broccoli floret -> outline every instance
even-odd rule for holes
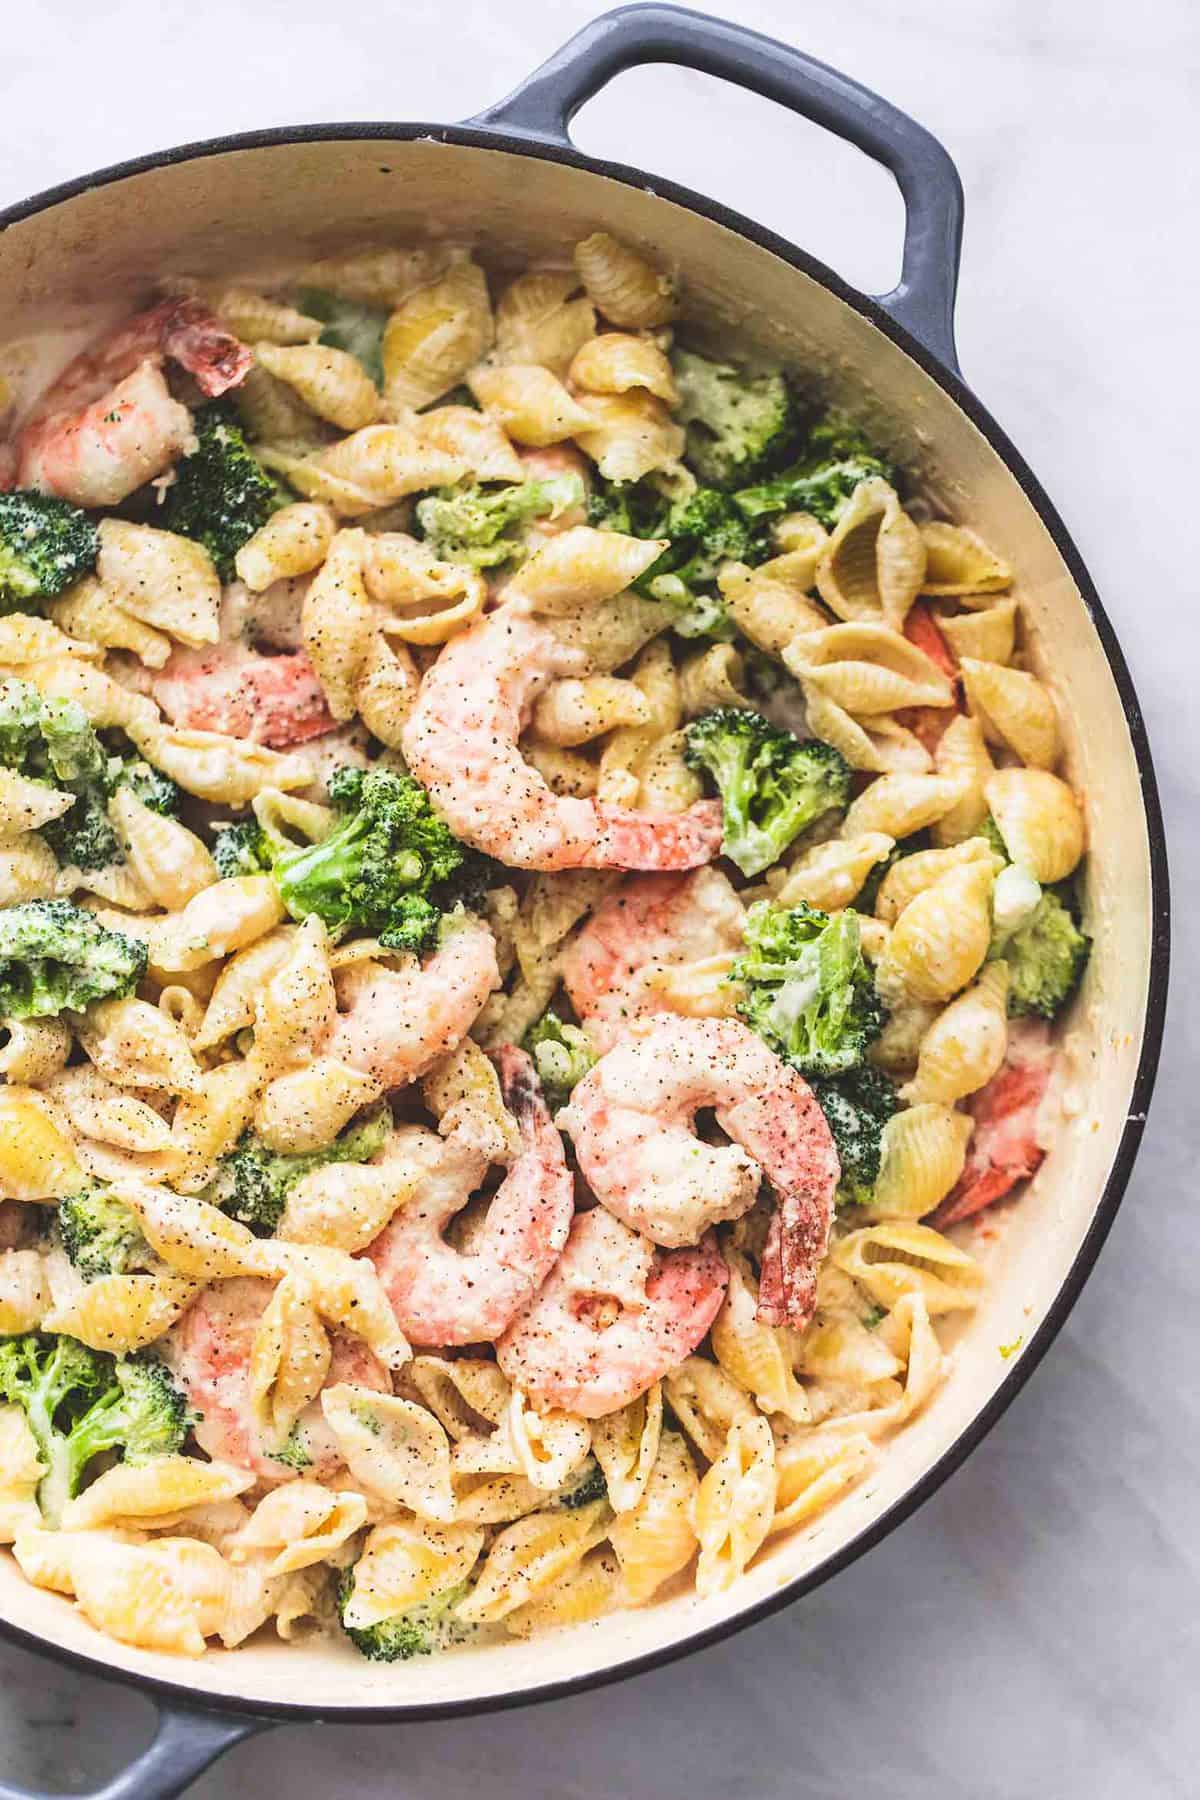
[[[385,1144],[391,1128],[390,1113],[381,1105],[351,1124],[330,1144],[315,1152],[292,1154],[271,1151],[248,1131],[231,1151],[219,1159],[215,1176],[203,1193],[205,1198],[222,1207],[228,1214],[260,1235],[269,1235],[277,1228],[291,1188],[310,1170],[331,1163],[361,1163],[369,1161]]]
[[[517,528],[540,516],[554,518],[585,500],[582,478],[570,472],[544,479],[487,488],[474,484],[444,489],[417,502],[416,516],[420,531],[439,557],[483,568],[497,566],[519,555],[524,547]]]
[[[56,596],[95,567],[98,553],[97,528],[82,510],[61,499],[29,491],[0,492],[0,614],[16,611],[36,611],[38,602]]]
[[[119,1274],[146,1267],[152,1254],[135,1215],[130,1208],[114,1198],[100,1185],[93,1185],[60,1200],[57,1217],[58,1234],[66,1255],[79,1274],[88,1282],[110,1274]]]
[[[747,522],[729,495],[710,487],[697,488],[692,494],[671,504],[650,482],[606,483],[599,477],[589,505],[589,518],[595,526],[645,538],[669,538],[668,547],[633,585],[638,592],[677,608],[673,628],[684,637],[729,638],[734,632],[715,584],[720,564],[732,560],[755,565],[772,553],[766,531]]]
[[[122,763],[114,785],[128,787],[142,804],[154,812],[166,817],[178,817],[181,801],[181,792],[177,784],[168,776],[143,759],[137,758]]]
[[[795,464],[761,485],[741,489],[733,497],[747,519],[763,519],[782,512],[801,511],[815,515],[825,526],[833,526],[858,484],[873,477],[894,481],[894,467],[880,457],[859,431],[834,414],[829,416],[809,431],[803,454]]]
[[[468,1591],[468,1584],[463,1581],[434,1595],[430,1600],[369,1625],[354,1625],[354,1566],[343,1575],[338,1594],[338,1613],[343,1629],[357,1650],[369,1660],[392,1661],[433,1654],[465,1640],[470,1634],[470,1627],[456,1617],[456,1609]]]
[[[335,932],[352,927],[377,935],[386,946],[421,954],[436,941],[443,916],[462,897],[463,885],[476,881],[477,865],[434,810],[425,789],[410,776],[383,769],[343,768],[328,783],[329,798],[344,818],[324,840],[282,851],[273,857],[273,872],[283,904],[296,920],[316,912]]]
[[[555,1504],[568,1510],[577,1510],[595,1502],[609,1499],[605,1474],[594,1456],[590,1456],[566,1487],[557,1494]]]
[[[830,917],[802,902],[792,909],[777,908],[763,900],[750,907],[744,933],[746,952],[734,965],[733,976],[747,987],[746,997],[739,1007],[741,1015],[785,1061],[805,1073],[836,1076],[860,1065],[882,1025],[883,1010],[861,949],[859,916],[850,908]]]
[[[867,1064],[846,1074],[830,1078],[814,1077],[812,1086],[834,1139],[841,1165],[841,1176],[836,1196],[838,1205],[871,1205],[880,1168],[882,1130],[900,1106],[895,1089],[886,1075]]]
[[[709,772],[719,792],[723,809],[723,851],[747,877],[758,874],[776,861],[800,832],[827,810],[847,805],[852,771],[834,747],[815,739],[803,741],[773,726],[758,713],[726,707],[713,710],[690,723],[686,729],[685,759],[692,768]]]
[[[293,496],[264,468],[250,450],[231,403],[223,399],[202,406],[193,414],[198,447],[176,464],[175,478],[167,490],[162,521],[165,528],[198,541],[208,552],[222,582],[234,578],[236,553],[276,510]]]
[[[116,1359],[97,1353],[70,1337],[31,1333],[0,1340],[0,1397],[24,1410],[46,1472],[38,1486],[38,1504],[49,1525],[57,1525],[66,1502],[78,1493],[92,1461],[101,1454],[120,1449],[126,1461],[137,1462],[181,1449],[191,1421],[186,1402],[165,1367],[153,1359],[134,1357]]]
[[[666,535],[663,529],[670,506],[669,500],[651,481],[621,482],[610,481],[596,473],[593,478],[587,504],[588,522],[598,529],[606,529],[633,536],[651,538]]]
[[[993,945],[990,955],[1003,957],[1009,967],[1008,1012],[1011,1016],[1035,1015],[1051,1020],[1060,1012],[1077,987],[1090,954],[1091,940],[1079,927],[1061,890],[1045,889],[1031,917],[1002,942]]]
[[[125,998],[134,992],[147,967],[147,947],[143,942],[105,927],[92,913],[63,900],[33,900],[0,909],[0,1016],[11,1018],[52,1017],[66,1009],[80,1011],[101,998]]]
[[[325,327],[319,338],[319,343],[348,352],[361,362],[376,386],[383,386],[382,341],[389,314],[386,310],[356,302],[326,290],[304,289],[297,296],[297,306],[309,317],[321,320]]]
[[[212,844],[212,854],[218,873],[223,879],[271,872],[273,858],[273,848],[271,840],[255,820],[229,824],[217,833]]]
[[[702,481],[720,489],[743,485],[779,462],[791,449],[796,427],[794,407],[783,375],[777,370],[756,375],[684,350],[675,350],[671,359],[680,399],[679,416],[687,428],[685,458]]]
[[[577,1025],[565,1023],[553,1009],[548,1009],[525,1033],[523,1045],[532,1057],[548,1104],[553,1111],[564,1105],[575,1085],[595,1063],[596,1055],[585,1032]]]

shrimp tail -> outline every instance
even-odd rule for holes
[[[253,364],[253,355],[249,348],[221,327],[214,315],[199,300],[186,299],[163,302],[161,309],[161,343],[164,354],[191,374],[206,397],[217,397],[242,383]]]

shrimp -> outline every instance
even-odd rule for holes
[[[662,1246],[694,1245],[712,1224],[741,1217],[755,1203],[764,1176],[777,1197],[761,1268],[759,1317],[765,1322],[803,1326],[814,1308],[817,1271],[827,1249],[840,1166],[825,1116],[806,1082],[747,1027],[733,1020],[671,1018],[653,1018],[603,1057],[578,1084],[556,1123],[572,1136],[580,1170],[598,1200],[620,1219]],[[731,1143],[711,1146],[694,1136],[693,1121],[700,1108],[711,1108]]]
[[[348,1010],[340,1014],[321,1051],[375,1077],[389,1089],[414,1081],[463,1040],[491,992],[501,984],[492,933],[483,921],[470,915],[448,929],[440,946],[422,966],[414,957],[396,971],[368,963],[357,973]]]
[[[647,875],[627,882],[601,903],[565,953],[562,975],[570,1001],[598,1050],[610,1050],[633,1021],[646,1014],[672,1010],[656,989],[655,976],[666,966],[696,962],[738,948],[742,942],[745,911],[728,879],[716,869],[704,868],[687,875]]]
[[[565,1245],[574,1211],[574,1181],[528,1056],[511,1046],[504,1046],[496,1055],[505,1102],[518,1120],[522,1146],[464,1251],[448,1243],[443,1235],[452,1217],[464,1207],[487,1173],[488,1155],[453,1133],[443,1144],[426,1132],[429,1174],[413,1200],[401,1207],[368,1250],[403,1332],[426,1348],[480,1342],[497,1338],[539,1289]]]
[[[1010,1022],[1006,1060],[996,1075],[966,1103],[976,1123],[964,1169],[956,1186],[932,1215],[931,1223],[940,1230],[976,1214],[1006,1195],[1017,1182],[1032,1177],[1044,1158],[1045,1150],[1038,1140],[1039,1113],[1052,1073],[1054,1054],[1049,1025],[1035,1021]]]
[[[207,1287],[163,1340],[164,1357],[186,1391],[189,1403],[197,1416],[193,1429],[197,1442],[207,1454],[252,1471],[262,1483],[276,1485],[302,1473],[316,1480],[327,1480],[343,1462],[317,1397],[301,1412],[294,1429],[294,1447],[310,1459],[310,1465],[297,1456],[298,1468],[278,1458],[279,1444],[269,1444],[254,1411],[250,1393],[250,1357],[256,1330],[275,1290],[273,1282],[239,1276]],[[363,1344],[346,1333],[330,1331],[331,1361],[325,1385],[348,1381],[380,1391],[391,1392],[391,1378],[380,1360]]]
[[[576,1216],[563,1254],[534,1300],[496,1343],[497,1362],[511,1381],[539,1403],[595,1419],[621,1409],[682,1362],[700,1343],[720,1309],[730,1275],[711,1234],[697,1246],[661,1255],[650,1242],[601,1207]]]
[[[449,641],[426,676],[403,731],[402,750],[410,771],[426,786],[455,834],[512,867],[545,870],[574,868],[689,869],[710,861],[719,851],[722,833],[720,802],[703,801],[678,814],[637,812],[595,800],[557,796],[519,752],[518,739],[539,693],[555,678],[581,674],[587,667],[581,653],[562,644],[552,631],[514,602],[495,611]]]
[[[267,657],[239,643],[225,643],[201,651],[177,649],[150,684],[150,692],[173,725],[216,732],[283,749],[333,730],[336,724],[326,705],[323,689],[305,651]]]
[[[160,366],[168,357],[191,374],[204,394],[214,397],[241,383],[252,364],[252,353],[225,330],[201,303],[190,299],[167,300],[134,317],[71,362],[39,400],[17,439],[19,483],[88,507],[112,506],[170,467],[193,441],[191,414],[170,393]]]

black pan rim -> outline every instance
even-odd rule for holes
[[[915,1512],[973,1452],[1023,1388],[1061,1330],[1103,1247],[1124,1195],[1141,1140],[1156,1077],[1165,1022],[1170,954],[1170,898],[1166,841],[1155,771],[1144,718],[1124,655],[1084,562],[1054,505],[1020,452],[960,376],[933,356],[874,300],[850,286],[830,268],[767,228],[710,198],[629,165],[589,157],[569,144],[480,126],[376,122],[277,127],[201,140],[131,159],[62,183],[0,212],[0,232],[91,190],[180,163],[218,155],[305,143],[348,141],[410,142],[419,139],[533,157],[613,180],[696,213],[765,249],[823,286],[867,320],[930,375],[1000,456],[1043,522],[1073,578],[1099,638],[1123,707],[1142,787],[1150,865],[1151,955],[1142,1043],[1127,1119],[1090,1226],[1054,1299],[1031,1339],[988,1402],[922,1476],[871,1524],[819,1566],[733,1616],[652,1651],[576,1676],[507,1694],[434,1702],[335,1707],[229,1696],[109,1665],[0,1617],[0,1636],[81,1672],[119,1682],[173,1706],[267,1723],[397,1723],[481,1715],[570,1697],[643,1674],[718,1644],[809,1594],[873,1548]]]

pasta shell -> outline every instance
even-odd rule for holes
[[[938,614],[938,627],[958,659],[966,657],[993,664],[1009,664],[1015,650],[1018,603],[1010,599],[975,612],[962,612],[952,615]]]
[[[55,658],[93,658],[97,652],[91,645],[74,641],[49,620],[31,613],[13,612],[0,618],[0,663],[6,670]]]
[[[90,1060],[116,1085],[176,1094],[194,1093],[200,1085],[200,1071],[183,1031],[157,1008],[139,999],[107,1000],[92,1005],[77,1027],[79,1041]]]
[[[536,1595],[534,1599],[506,1614],[503,1621],[505,1630],[514,1636],[525,1637],[561,1626],[586,1623],[610,1611],[620,1598],[620,1565],[610,1550],[600,1547],[589,1552],[581,1561]]]
[[[303,287],[325,289],[370,306],[393,307],[443,274],[453,252],[443,243],[430,242],[414,246],[388,244],[338,253],[308,265],[299,279]]]
[[[447,405],[421,415],[417,422],[421,440],[446,456],[464,464],[478,479],[519,482],[525,478],[525,468],[498,420],[471,407]]]
[[[932,766],[930,756],[915,734],[884,714],[861,721],[855,719],[812,682],[801,680],[800,685],[804,700],[807,728],[814,735],[838,750],[852,768],[871,773],[917,775],[927,774]]]
[[[667,546],[667,539],[644,539],[578,525],[557,534],[542,545],[518,572],[506,589],[506,600],[520,598],[534,611],[545,616],[561,616],[579,612],[619,595],[652,566]]]
[[[595,310],[589,298],[572,298],[581,284],[575,271],[531,270],[517,276],[505,289],[496,307],[496,358],[504,362],[545,365],[557,375],[564,376],[576,352],[595,333]]]
[[[320,566],[328,553],[336,530],[336,520],[331,510],[322,504],[302,501],[283,507],[272,515],[236,553],[236,570],[239,577],[253,592],[263,592],[277,581],[294,579]]]
[[[921,1043],[916,1074],[900,1093],[911,1104],[934,1102],[950,1105],[982,1087],[997,1073],[1004,1061],[1007,1043],[1007,1011],[1008,965],[1001,961],[987,964],[976,984],[953,1001],[933,1024]]]
[[[100,648],[129,651],[147,667],[158,669],[163,667],[173,650],[170,637],[138,619],[121,606],[98,579],[88,576],[77,582],[57,601],[49,603],[48,610],[55,623],[74,637]]]
[[[706,1460],[714,1463],[721,1453],[729,1433],[735,1423],[755,1419],[755,1409],[747,1393],[716,1364],[698,1356],[690,1356],[664,1378],[665,1397],[681,1426]]]
[[[663,1406],[661,1383],[655,1383],[647,1392],[616,1412],[595,1421],[592,1427],[592,1450],[603,1473],[610,1503],[618,1515],[629,1511],[638,1505],[645,1493],[659,1453],[662,1432]]]
[[[118,833],[139,880],[155,903],[168,910],[179,908],[218,879],[216,867],[204,842],[177,820],[157,812],[143,804],[128,786],[118,787],[108,807],[109,816]]]
[[[899,916],[876,970],[877,988],[887,1004],[908,1001],[938,1002],[949,999],[970,981],[984,961],[991,939],[990,893],[995,879],[988,863],[971,861],[947,872],[939,881],[916,896]]]
[[[385,402],[395,417],[398,409],[419,408],[435,400],[461,380],[491,346],[494,328],[486,280],[481,269],[468,259],[454,263],[440,279],[412,293],[397,306],[388,320],[382,343]]]
[[[262,789],[269,787],[287,789],[310,785],[312,776],[304,758],[277,753],[259,744],[213,732],[175,728],[143,730],[135,726],[129,731],[143,756],[190,794],[217,805],[237,807],[248,805]]]
[[[774,1443],[769,1423],[763,1418],[755,1417],[736,1423],[729,1432],[725,1446],[700,1483],[694,1506],[694,1521],[700,1549],[695,1583],[702,1598],[724,1591],[739,1578],[767,1536],[774,1515],[777,1490]]]
[[[683,454],[685,436],[683,428],[676,424],[663,404],[644,390],[634,390],[624,395],[590,395],[588,401],[589,424],[571,433],[582,450],[595,461],[604,479],[620,482],[638,480],[655,470],[671,470]]]
[[[741,686],[745,678],[744,659],[732,645],[718,643],[685,658],[680,669],[680,689],[684,713],[687,718],[694,718],[717,707],[751,708],[752,704]]]
[[[328,1560],[367,1522],[368,1504],[362,1495],[350,1491],[332,1492],[317,1481],[300,1479],[286,1483],[260,1500],[250,1519],[237,1534],[229,1549],[230,1561],[241,1564],[262,1553],[270,1556],[265,1573],[278,1576]]]
[[[260,344],[256,352],[259,363],[278,379],[290,386],[313,413],[344,431],[356,431],[374,422],[379,412],[379,393],[360,360],[346,351],[322,344],[309,343],[292,346]]]
[[[880,1170],[869,1215],[874,1218],[918,1218],[931,1211],[954,1186],[961,1174],[974,1121],[968,1115],[936,1103],[921,1103],[897,1113],[886,1123],[882,1136]]]
[[[717,584],[731,619],[754,645],[771,655],[780,655],[794,638],[803,633],[819,631],[827,626],[827,616],[807,595],[812,586],[819,547],[808,550],[790,551],[753,568],[738,562],[727,562],[718,569]]]
[[[1063,880],[1075,870],[1084,852],[1085,832],[1082,810],[1072,790],[1059,777],[1040,769],[1004,769],[992,775],[985,786],[985,797],[1012,860],[1025,866],[1043,886]]]
[[[536,1488],[553,1492],[560,1490],[587,1459],[591,1445],[591,1428],[587,1422],[559,1409],[538,1412],[519,1389],[513,1389],[503,1428],[514,1450],[517,1469]]]
[[[119,605],[134,617],[193,648],[219,642],[220,583],[207,551],[195,541],[166,531],[107,517],[99,525],[98,577]]]
[[[699,1483],[685,1439],[675,1431],[664,1431],[642,1496],[631,1509],[620,1511],[610,1527],[609,1537],[620,1564],[623,1597],[633,1607],[647,1603],[665,1582],[686,1568],[694,1556],[698,1542],[691,1518]]]
[[[241,876],[217,881],[197,894],[180,912],[160,921],[151,944],[150,963],[154,972],[185,973],[242,949],[268,933],[286,916],[275,885],[270,876]]]
[[[962,796],[933,823],[932,832],[936,843],[944,846],[958,843],[973,836],[983,824],[988,814],[988,805],[984,795],[984,787],[994,770],[979,721],[969,715],[959,714],[954,717],[938,741],[934,759],[935,770],[939,776],[959,783]]]
[[[795,1436],[776,1449],[777,1485],[776,1508],[768,1535],[791,1530],[811,1520],[865,1476],[874,1465],[875,1451],[870,1439],[860,1432],[823,1436],[816,1432]]]
[[[290,305],[253,290],[230,286],[210,295],[208,303],[226,328],[244,343],[285,345],[314,343],[324,328],[321,320],[307,315]]]
[[[569,379],[576,388],[602,394],[621,394],[637,388],[644,389],[671,407],[677,406],[679,398],[669,360],[664,352],[650,338],[611,332],[591,337],[578,351],[571,365]]]
[[[773,893],[774,903],[780,906],[793,907],[802,902],[824,911],[836,911],[852,904],[873,868],[888,857],[894,846],[894,840],[883,832],[867,832],[855,837],[830,840],[805,852],[785,870],[783,880]]]
[[[205,1462],[182,1454],[162,1454],[145,1463],[121,1463],[99,1475],[84,1492],[68,1502],[62,1513],[62,1529],[161,1529],[176,1525],[194,1507],[219,1504],[240,1494],[253,1485],[253,1477],[244,1470],[219,1461]]]
[[[745,1258],[729,1249],[725,1254],[731,1277],[722,1308],[712,1325],[712,1345],[719,1364],[734,1382],[752,1395],[761,1411],[784,1416],[801,1424],[810,1418],[807,1399],[794,1374],[795,1336],[788,1328],[767,1326],[758,1321],[758,1288]]]
[[[332,1348],[303,1280],[290,1272],[278,1282],[254,1333],[249,1357],[247,1390],[257,1420],[277,1446],[284,1443],[301,1412],[318,1394],[329,1372]]]
[[[378,631],[369,649],[364,667],[355,688],[356,710],[369,731],[390,749],[400,750],[403,728],[417,696],[419,676],[411,655],[403,643],[394,646]],[[429,615],[413,624],[425,631],[435,626],[445,630],[453,607],[438,615]]]
[[[882,832],[898,841],[936,822],[961,796],[959,781],[944,776],[909,773],[888,774],[869,785],[849,807],[842,824],[842,835],[852,837],[871,831]]]
[[[319,1056],[307,1065],[270,1081],[263,1093],[254,1124],[258,1134],[269,1148],[291,1153],[320,1149],[330,1143],[356,1113],[379,1097],[382,1090],[378,1080],[331,1057]]]
[[[962,678],[970,711],[979,717],[986,739],[1007,746],[1025,763],[1035,768],[1049,768],[1061,755],[1061,739],[1056,708],[1048,690],[1033,674],[996,664],[980,662],[968,657],[962,660]]]
[[[955,596],[988,593],[1007,588],[1012,582],[1012,569],[973,530],[941,521],[930,521],[919,527],[926,554],[926,569],[921,591],[931,596]]]
[[[343,1615],[348,1628],[368,1628],[425,1602],[468,1579],[484,1547],[483,1529],[461,1524],[435,1524],[425,1520],[411,1519],[380,1525],[370,1532],[354,1570],[352,1590]]]
[[[918,1058],[920,1043],[937,1016],[938,1009],[930,1003],[903,1001],[892,1005],[881,1031],[871,1048],[869,1055],[873,1064],[893,1075],[907,1074],[914,1069]]]
[[[341,722],[354,717],[356,686],[363,673],[375,634],[375,619],[363,574],[367,540],[362,530],[346,530],[335,535],[323,565],[305,595],[301,615],[301,629],[304,647],[321,683],[330,714]]]
[[[149,1182],[125,1181],[113,1185],[112,1197],[128,1207],[137,1217],[147,1241],[173,1272],[201,1282],[245,1275],[269,1276],[277,1271],[279,1260],[271,1243],[255,1237],[248,1228],[226,1215],[219,1207],[196,1196],[183,1196]]]
[[[574,262],[589,297],[601,313],[613,324],[632,329],[642,329],[667,324],[674,316],[678,305],[674,283],[640,255],[605,232],[595,232],[575,245]]]
[[[51,1293],[42,1256],[35,1250],[8,1249],[0,1253],[0,1335],[9,1336],[37,1329],[51,1304]],[[4,1442],[10,1416],[8,1409],[0,1409],[0,1488],[9,1486],[13,1463],[4,1453],[8,1447]]]
[[[977,863],[985,864],[995,876],[1003,865],[1003,860],[985,838],[972,838],[955,847],[917,852],[901,858],[888,871],[877,892],[875,910],[877,917],[892,925],[911,901],[954,869]]]
[[[931,1315],[975,1307],[986,1279],[980,1265],[962,1248],[929,1227],[910,1221],[893,1221],[853,1232],[836,1244],[832,1254],[837,1265],[853,1277],[880,1306],[890,1309],[906,1295],[921,1294]]]
[[[63,815],[74,804],[74,796],[0,766],[0,839],[11,842]]]
[[[47,1091],[54,1105],[62,1110],[76,1133],[135,1152],[153,1152],[163,1149],[170,1140],[170,1128],[159,1112],[134,1095],[110,1082],[94,1068],[85,1064],[65,1070],[48,1084]]]
[[[597,794],[599,771],[596,763],[579,753],[535,740],[522,739],[520,748],[523,756],[536,769],[553,793],[566,797],[587,798]]]
[[[647,701],[635,683],[612,676],[592,676],[579,679],[565,679],[551,684],[535,701],[531,724],[534,731],[547,743],[568,748],[592,741],[617,727],[643,725],[650,715]]]
[[[839,624],[803,634],[792,641],[783,652],[784,663],[793,673],[813,684],[838,705],[858,717],[909,707],[948,707],[954,702],[951,682],[928,656],[899,632],[879,623]]]
[[[17,834],[10,842],[0,843],[0,906],[9,906],[29,899],[53,897],[57,893],[58,875],[58,862],[44,839],[31,832]],[[4,808],[3,793],[0,789],[0,819]]]
[[[54,1306],[43,1318],[43,1329],[72,1336],[97,1351],[123,1355],[142,1349],[160,1338],[182,1314],[197,1292],[196,1283],[170,1274],[134,1273],[100,1276]]]
[[[321,1397],[322,1410],[355,1479],[365,1488],[394,1503],[411,1508],[420,1517],[448,1524],[455,1511],[450,1482],[449,1444],[445,1432],[432,1415],[410,1401],[344,1382],[325,1389]]]
[[[497,1621],[544,1593],[570,1571],[605,1537],[611,1513],[606,1501],[598,1501],[575,1510],[538,1511],[504,1528],[493,1541],[472,1592],[458,1605],[458,1616],[467,1621],[480,1623]]]
[[[902,509],[895,491],[882,479],[873,478],[859,484],[844,509],[834,531],[817,564],[816,579],[819,595],[839,618],[849,621],[877,621],[901,631],[906,614],[922,588],[926,557],[920,530]]]
[[[592,418],[551,371],[537,364],[509,364],[476,368],[467,379],[478,402],[515,442],[534,447],[545,447],[563,441],[590,427]]]

